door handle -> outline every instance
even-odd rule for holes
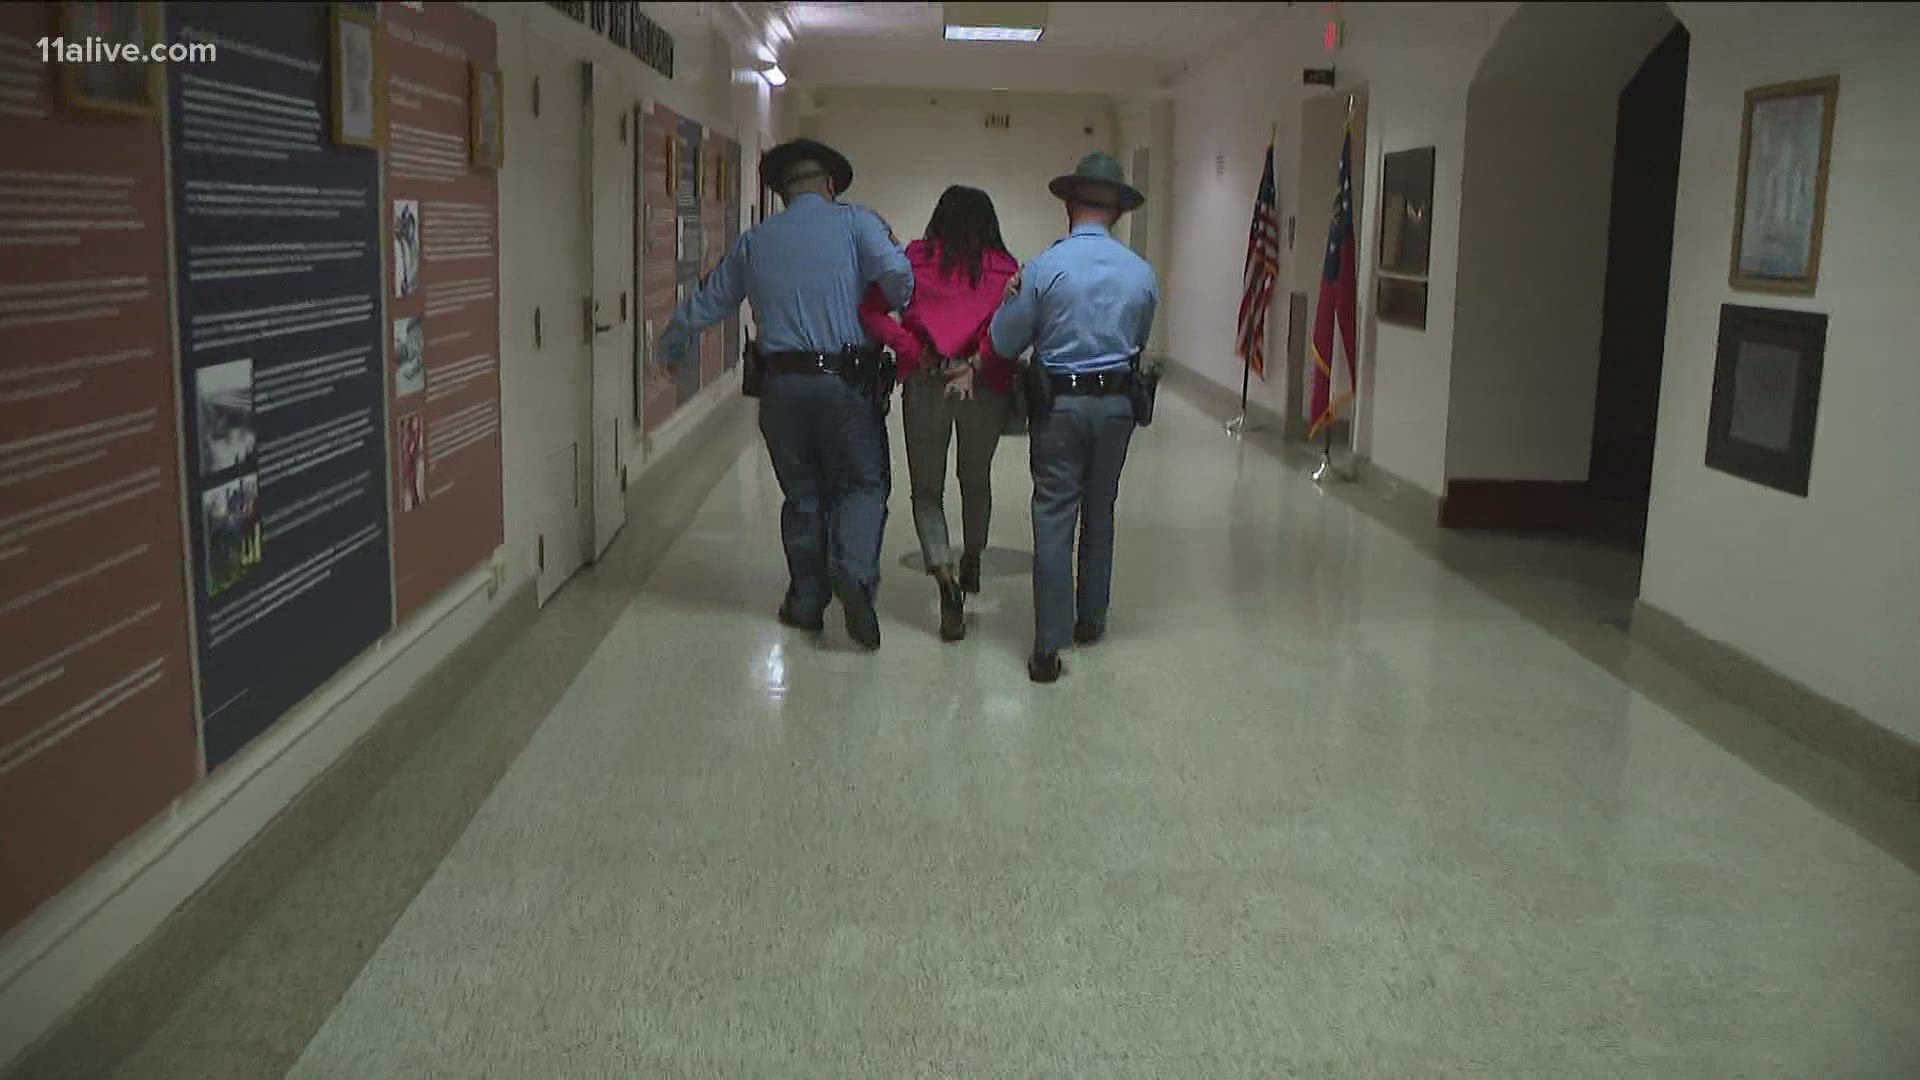
[[[609,324],[596,324],[594,326],[594,332],[596,335],[605,333],[610,331],[615,328]]]

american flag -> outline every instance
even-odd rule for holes
[[[1354,354],[1356,350],[1356,255],[1351,164],[1351,121],[1344,140],[1339,165],[1339,189],[1335,199],[1312,340],[1314,362],[1311,436],[1336,419],[1340,408],[1354,395]],[[1346,346],[1343,355],[1335,356],[1335,328]]]
[[[1243,294],[1239,309],[1236,354],[1247,362],[1249,369],[1264,380],[1264,351],[1266,319],[1277,275],[1279,240],[1279,230],[1272,143],[1266,151],[1265,166],[1254,209],[1243,276]]]

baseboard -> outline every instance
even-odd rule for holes
[[[1584,481],[1563,482],[1553,481],[1448,479],[1438,510],[1438,520],[1442,528],[1564,533],[1580,533],[1592,530],[1599,518]]]
[[[1431,528],[1439,524],[1441,499],[1421,486],[1377,464],[1369,457],[1357,456],[1353,459],[1351,471],[1355,483],[1395,510],[1398,516],[1408,523],[1416,523],[1423,528]]]
[[[1666,611],[1642,599],[1636,602],[1630,630],[1632,636],[1738,705],[1775,726],[1800,743],[1854,771],[1869,782],[1907,801],[1920,801],[1920,744],[1813,690],[1723,642],[1709,638]]]
[[[540,724],[630,597],[684,530],[747,440],[748,412],[739,396],[716,395],[667,453],[659,454],[628,491],[637,510],[627,536],[548,608],[539,608],[532,579],[492,596],[488,571],[445,595],[351,669],[363,682],[336,692],[347,697],[289,716],[96,871],[91,889],[75,888],[29,922],[47,920],[30,958],[26,941],[8,939],[19,969],[0,986],[0,1075],[109,1076],[167,1022],[173,1008],[200,992],[209,966],[220,965],[228,984],[269,985],[280,978],[285,948],[314,961],[262,1008],[247,1053],[257,1076],[282,1074],[378,941]],[[538,672],[513,676],[475,706],[475,687],[485,687],[510,649]],[[326,921],[312,925],[302,905],[325,905]],[[332,949],[325,934],[347,934],[351,941]],[[52,933],[54,907],[67,923]],[[254,934],[274,947],[250,948]]]
[[[640,469],[631,470],[634,476],[654,468],[679,445],[690,440],[697,441],[697,435],[705,430],[707,421],[729,403],[737,403],[740,399],[740,367],[736,365],[702,390],[694,399],[663,423],[656,431],[641,436],[638,441]]]
[[[476,570],[387,638],[95,866],[75,884],[35,912],[0,943],[0,1063],[11,1062],[50,1029],[266,829],[269,823],[388,717],[416,707],[421,692],[436,686],[457,689],[429,675],[531,620],[537,612],[531,580],[509,592],[496,594],[491,566]]]
[[[1179,393],[1204,411],[1220,417],[1223,421],[1238,415],[1240,408],[1239,393],[1177,362],[1169,361],[1163,386]],[[1264,403],[1250,400],[1246,406],[1249,425],[1260,430],[1283,432],[1287,429],[1286,420],[1280,413]]]

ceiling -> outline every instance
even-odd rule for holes
[[[1224,45],[1291,5],[1284,3],[1139,3],[1074,2],[1053,4],[1042,40],[1028,44],[943,41],[943,3],[896,3],[794,2],[750,5],[784,21],[791,28],[798,51],[825,51],[839,57],[873,51],[897,60],[902,54],[947,60],[998,53],[1034,61],[1077,56],[1140,65],[1162,78],[1186,63]]]

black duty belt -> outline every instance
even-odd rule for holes
[[[841,353],[828,353],[794,351],[790,352],[765,352],[760,355],[768,373],[785,375],[798,374],[829,374],[840,375],[847,371],[849,357]]]
[[[1131,386],[1131,369],[1122,368],[1090,373],[1047,373],[1055,395],[1104,395],[1126,393]]]

